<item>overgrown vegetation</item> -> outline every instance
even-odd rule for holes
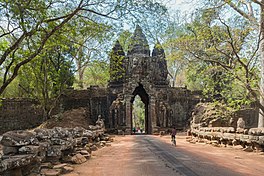
[[[137,95],[135,98],[133,105],[133,127],[142,129],[143,131],[145,128],[145,106],[143,102],[142,102],[140,97]]]

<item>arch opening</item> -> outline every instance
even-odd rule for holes
[[[146,111],[145,104],[141,100],[139,96],[140,95],[136,95],[133,103],[132,118],[132,133],[135,134],[144,134],[145,132],[145,109]]]
[[[150,134],[150,128],[149,123],[150,125],[148,114],[149,100],[149,96],[141,83],[137,83],[140,85],[136,87],[132,95],[133,95],[132,100],[131,98],[132,110],[131,120],[132,122],[131,129],[132,133],[138,132],[135,134],[141,134],[141,132],[144,134]],[[142,131],[137,131],[141,129],[142,127]]]

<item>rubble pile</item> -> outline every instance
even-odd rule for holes
[[[91,157],[91,152],[106,145],[110,145],[111,139],[104,133],[104,129],[97,125],[95,126],[90,126],[88,130],[81,127],[69,128],[55,127],[51,129],[36,129],[32,131],[26,131],[22,130],[5,132],[2,137],[1,144],[3,149],[0,153],[0,175],[6,176],[15,175],[17,176],[58,175],[73,171],[72,164],[81,164]]]

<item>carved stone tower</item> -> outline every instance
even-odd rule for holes
[[[118,128],[125,127],[127,131],[131,131],[132,125],[132,107],[135,96],[139,95],[142,101],[145,105],[145,127],[146,133],[151,134],[159,130],[159,128],[167,128],[172,126],[172,122],[170,113],[171,109],[168,102],[167,92],[169,88],[169,83],[167,79],[168,71],[164,51],[160,43],[156,44],[152,52],[152,57],[150,54],[149,46],[147,40],[140,27],[138,25],[131,39],[131,44],[129,45],[127,54],[126,56],[118,40],[112,50],[110,57],[110,77],[109,88],[115,98],[111,105],[109,117],[110,127]]]

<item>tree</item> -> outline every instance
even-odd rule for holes
[[[224,101],[237,106],[240,106],[244,103],[249,103],[247,99],[255,100],[258,98],[257,85],[258,75],[256,62],[258,58],[254,47],[251,51],[250,45],[254,44],[254,40],[252,44],[252,36],[256,35],[245,20],[237,18],[222,19],[219,15],[220,11],[213,9],[205,9],[196,14],[196,16],[193,21],[186,25],[186,31],[181,35],[175,38],[170,39],[171,48],[175,48],[177,52],[182,54],[182,57],[190,63],[187,73],[187,77],[188,81],[197,84],[192,87],[202,87],[206,95],[212,99]],[[239,90],[240,94],[229,94]],[[233,81],[234,79],[238,80],[240,84],[237,86],[238,81]]]
[[[71,55],[69,55],[69,50],[71,50],[71,46],[68,40],[65,35],[57,35],[52,36],[52,37],[46,45],[43,51],[45,51],[44,54],[37,56],[37,59],[32,61],[23,67],[20,71],[21,74],[18,77],[19,82],[18,86],[23,94],[23,97],[31,97],[39,101],[43,109],[44,114],[44,118],[49,118],[52,111],[56,105],[59,98],[63,90],[73,85],[74,77],[74,69],[72,66],[73,61]]]
[[[66,27],[69,23],[80,19],[84,20],[81,26],[78,22],[76,29],[83,29],[83,24],[90,25],[101,23],[108,24],[110,19],[117,20],[123,20],[128,15],[140,18],[140,13],[157,14],[162,14],[166,12],[166,8],[155,1],[150,0],[144,1],[138,1],[126,0],[122,1],[116,0],[99,0],[92,3],[86,0],[78,0],[73,2],[66,0],[60,1],[54,0],[44,1],[46,0],[32,1],[23,1],[19,0],[9,1],[0,0],[0,18],[2,22],[0,29],[0,41],[1,45],[0,49],[0,69],[3,70],[2,74],[2,78],[0,86],[0,96],[7,87],[17,76],[22,66],[27,64],[33,60],[38,58],[37,56],[41,55],[47,43],[51,37],[60,31],[69,32]],[[76,31],[72,31],[69,33],[73,33]]]
[[[256,50],[259,50],[260,58],[260,77],[259,90],[259,94],[256,94],[254,90],[253,90],[251,86],[247,86],[247,88],[255,98],[256,99],[261,99],[257,102],[260,109],[258,126],[260,127],[264,127],[264,73],[264,37],[264,0],[250,0],[246,1],[242,0],[231,0],[213,1],[209,0],[211,6],[212,4],[214,8],[223,8],[227,6],[234,10],[235,12],[245,19],[248,20],[255,29],[256,30],[258,30],[258,41],[256,46]],[[261,98],[257,98],[258,95]]]
[[[133,105],[134,124],[132,124],[136,127],[140,127],[140,129],[144,129],[145,127],[145,105],[141,100],[141,98],[137,95],[135,98]]]
[[[178,12],[169,20],[168,25],[168,29],[167,27],[165,34],[161,37],[164,42],[163,46],[165,50],[166,58],[167,59],[169,75],[171,79],[171,86],[175,88],[177,78],[184,69],[184,68],[187,64],[186,65],[186,61],[184,58],[184,53],[175,46],[174,41],[178,38],[185,34],[185,29],[182,23],[179,19],[183,19],[184,17],[180,15],[180,12]],[[182,85],[177,85],[178,86],[184,86]]]
[[[76,77],[77,87],[80,88],[84,88],[84,74],[86,70],[90,63],[91,62],[98,60],[98,61],[103,60],[106,55],[107,55],[108,41],[111,40],[114,35],[112,35],[112,31],[111,26],[99,23],[98,24],[88,25],[82,30],[81,31],[77,31],[77,33],[72,34],[71,33],[69,37],[73,44],[71,48],[72,50],[71,55],[73,56],[76,67],[76,71],[78,75],[78,77]],[[71,28],[75,28],[77,26],[76,24],[72,24]]]
[[[101,87],[107,87],[108,81],[110,76],[109,75],[109,65],[107,62],[100,60],[102,61],[94,60],[96,61],[91,61],[88,65],[84,73],[84,86],[89,87],[87,86],[97,85]]]

